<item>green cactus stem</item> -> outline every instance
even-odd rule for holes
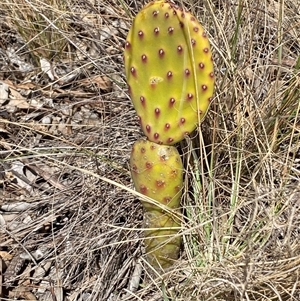
[[[166,272],[170,269],[179,257],[180,248],[182,240],[182,238],[179,234],[179,230],[181,225],[180,216],[180,210],[175,211],[176,215],[171,213],[163,213],[162,211],[154,209],[152,210],[145,211],[145,225],[147,229],[144,231],[145,237],[145,242],[147,261],[156,271]]]
[[[154,1],[146,5],[136,16],[126,39],[124,56],[126,76],[132,101],[138,115],[142,129],[149,140],[159,144],[172,145],[182,140],[186,134],[191,133],[203,118],[208,110],[213,95],[214,79],[212,56],[208,39],[203,28],[194,16],[168,1]]]
[[[176,235],[180,226],[180,202],[183,186],[183,167],[181,159],[177,149],[173,146],[160,145],[149,141],[139,140],[133,146],[130,159],[130,163],[132,178],[137,191],[157,201],[158,204],[142,201],[145,213],[145,228],[150,230],[145,230],[145,242],[148,261],[156,270],[161,270],[166,271],[174,262],[178,258],[181,241],[180,235]],[[172,210],[165,210],[164,208]]]

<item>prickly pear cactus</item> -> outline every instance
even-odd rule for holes
[[[146,5],[136,16],[126,39],[124,56],[126,76],[132,101],[139,117],[142,128],[148,139],[159,144],[172,145],[183,139],[185,135],[193,131],[205,115],[212,99],[214,80],[212,56],[208,39],[201,24],[189,13],[168,1],[154,1]]]
[[[181,240],[180,236],[177,235],[180,224],[179,215],[180,199],[182,194],[183,182],[183,165],[179,154],[176,148],[172,146],[160,145],[149,141],[139,140],[133,146],[131,154],[130,163],[132,178],[137,191],[157,201],[158,205],[144,201],[142,201],[145,213],[145,227],[150,230],[145,230],[145,242],[148,261],[154,268],[158,269],[167,270],[174,262],[178,258]],[[164,205],[168,208],[175,210],[176,214],[169,212],[158,204]]]

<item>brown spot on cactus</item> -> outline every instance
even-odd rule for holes
[[[131,168],[132,172],[136,172],[134,173],[138,172],[138,169],[136,165],[134,164]]]
[[[203,91],[207,90],[207,86],[206,85],[202,85],[201,87]]]
[[[170,129],[170,124],[168,123],[165,124],[165,128],[166,130]]]
[[[143,147],[142,148],[141,146],[140,151],[143,155],[146,151],[147,150]]]
[[[176,178],[178,174],[178,170],[176,169],[172,169],[170,173],[170,177],[174,179],[175,178]]]
[[[145,97],[144,96],[140,96],[140,101],[143,107],[145,106]]]
[[[158,53],[161,58],[163,57],[165,53],[163,49],[159,49]]]
[[[140,30],[138,33],[138,36],[141,38],[143,38],[144,34],[143,31]]]
[[[131,45],[128,41],[126,41],[125,46],[125,48],[129,49]]]
[[[146,125],[146,129],[147,133],[150,133],[151,132],[151,128],[150,125]]]
[[[167,140],[168,144],[172,144],[174,140],[173,138],[169,137]]]
[[[160,188],[165,186],[165,181],[161,180],[156,180],[156,185],[159,189]]]
[[[154,113],[155,111],[155,116],[158,117],[159,117],[160,113],[160,109],[159,108],[155,108]]]
[[[172,198],[169,196],[165,197],[164,197],[162,202],[166,205],[171,202]]]
[[[160,11],[153,11],[152,15],[155,17],[157,17],[157,16],[159,12]]]
[[[198,65],[200,69],[204,69],[205,66],[202,62],[198,64]]]
[[[159,155],[161,156],[159,157],[160,161],[167,161],[168,157],[164,154],[163,155]]]
[[[146,195],[148,190],[146,186],[144,185],[140,185],[139,190],[141,191],[139,192],[143,194]]]
[[[192,15],[190,19],[192,22],[196,21],[196,20]]]
[[[185,75],[188,76],[190,75],[190,70],[189,69],[185,69]]]
[[[209,51],[209,49],[208,48],[204,48],[203,51],[204,53],[208,53]]]
[[[185,14],[183,12],[181,15],[182,18],[185,18]]]
[[[165,18],[169,18],[169,13],[167,11],[165,14]]]
[[[167,77],[169,80],[172,76],[173,75],[171,71],[168,71],[167,76]]]
[[[193,30],[193,31],[197,33],[199,30],[199,28],[198,27],[194,27]]]
[[[192,93],[188,93],[187,96],[187,100],[189,100],[189,101],[193,99],[193,94]]]
[[[178,53],[182,53],[183,49],[184,48],[180,45],[177,46],[177,51]]]
[[[136,69],[133,67],[131,67],[130,70],[131,73],[135,78],[136,74]]]
[[[169,103],[169,107],[173,107],[174,103],[175,105],[175,100],[172,96],[172,98],[170,98]]]
[[[159,138],[159,134],[158,133],[154,133],[153,138],[154,136],[155,141],[156,140]]]
[[[186,120],[184,119],[186,118],[180,118],[180,124],[184,124]]]
[[[144,53],[141,57],[142,61],[145,62],[147,61],[147,57]]]
[[[182,29],[184,27],[184,23],[180,21],[179,24],[179,25]]]
[[[157,26],[154,30],[154,34],[157,35],[159,32],[159,28]]]
[[[174,28],[173,27],[169,27],[168,29],[168,33],[171,34],[173,34],[174,30]]]
[[[203,38],[206,38],[207,36],[205,32],[203,32],[202,35]]]
[[[146,169],[149,169],[153,167],[153,163],[149,162],[146,162],[145,167],[146,165]]]
[[[195,39],[191,39],[191,43],[193,47],[197,44],[196,43]]]
[[[212,72],[208,75],[212,78],[214,77],[214,73]]]
[[[177,194],[180,190],[181,192],[182,186],[181,185],[177,185],[175,188],[175,191]]]

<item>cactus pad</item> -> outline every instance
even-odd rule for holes
[[[214,80],[212,56],[208,39],[201,24],[190,14],[169,1],[154,1],[146,5],[136,16],[126,39],[124,56],[127,81],[131,98],[138,115],[142,129],[149,140],[159,144],[173,145],[183,139],[185,135],[194,130],[207,111],[211,101],[213,92]]]
[[[141,193],[172,209],[179,207],[183,184],[183,167],[181,159],[177,149],[173,146],[160,145],[149,141],[140,140],[135,142],[131,153],[130,164],[132,177],[136,190]],[[160,210],[153,204],[143,201],[143,205],[146,210]]]

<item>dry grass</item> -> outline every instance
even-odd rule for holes
[[[143,258],[142,229],[142,211],[136,194],[132,189],[128,164],[131,144],[142,135],[127,93],[122,56],[124,41],[133,17],[146,1],[123,0],[88,2],[74,1],[0,0],[0,13],[5,16],[0,21],[0,80],[10,86],[10,101],[0,101],[0,249],[3,268],[20,255],[42,250],[42,258],[24,260],[21,269],[2,290],[2,300],[10,300],[16,296],[24,299],[53,300],[54,293],[59,300],[300,300],[300,202],[300,152],[299,148],[300,128],[300,14],[298,1],[197,1],[185,0],[182,4],[200,19],[207,30],[213,47],[216,72],[216,92],[210,112],[193,139],[180,144],[186,164],[186,189],[182,202],[185,218],[182,224],[183,247],[181,256],[171,272],[153,279],[144,272],[146,264]],[[6,205],[28,204],[25,210],[9,209]],[[47,264],[44,274],[37,274],[38,268]],[[135,280],[135,275],[142,275],[137,290]],[[41,59],[51,64],[50,69],[41,64]],[[37,288],[47,287],[40,293]]]

